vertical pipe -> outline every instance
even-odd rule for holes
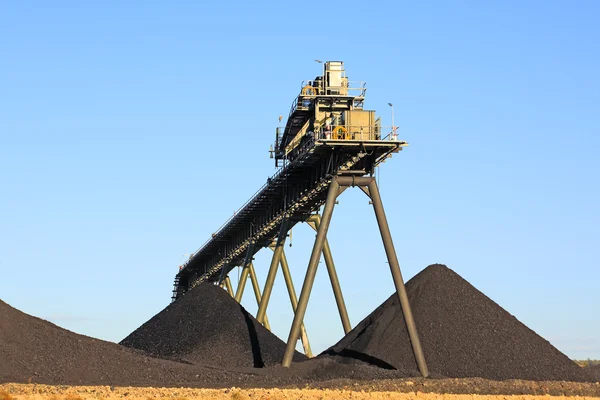
[[[256,318],[258,322],[262,324],[264,322],[264,318],[272,290],[273,285],[276,275],[287,233],[288,227],[288,223],[287,219],[284,219],[281,224],[279,233],[273,256],[262,295]]]
[[[428,377],[428,369],[421,345],[416,325],[413,316],[411,308],[404,284],[395,250],[378,188],[375,180],[372,180],[368,185],[369,190],[384,246],[391,272],[397,292],[408,331],[417,365],[423,377]]]
[[[282,271],[289,295],[292,308],[294,313],[296,313],[298,300],[297,299],[296,294],[291,275],[285,252],[282,252],[281,263]],[[312,352],[306,331],[304,323],[302,323],[301,328],[300,336],[301,340],[305,353],[306,357],[313,358]]]
[[[253,264],[254,263],[250,263],[249,266],[249,272],[253,289],[257,303],[257,305],[260,305],[261,301],[261,296],[260,289]],[[264,321],[264,325],[269,331],[271,330],[269,322],[266,314],[265,312]]]
[[[321,223],[317,233],[314,245],[301,292],[297,308],[288,339],[282,363],[283,367],[289,367],[292,361],[295,345],[300,333],[300,328],[303,321],[317,270],[319,260],[323,249],[323,245],[331,219],[336,198],[338,194],[339,185],[335,177],[331,183],[328,192]]]
[[[323,254],[336,302],[345,334],[347,334],[352,329],[346,307],[338,277],[327,238],[325,238],[323,248]],[[309,225],[318,232],[321,217],[317,214],[313,222],[309,222]]]

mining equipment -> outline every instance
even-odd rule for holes
[[[205,282],[221,285],[240,303],[249,275],[259,307],[255,318],[269,329],[266,312],[277,270],[281,266],[294,313],[294,317],[283,361],[284,366],[290,365],[296,342],[300,339],[309,358],[311,353],[303,321],[319,260],[323,254],[343,327],[347,334],[351,327],[336,270],[326,236],[336,199],[346,188],[358,186],[371,200],[380,230],[389,265],[403,311],[418,367],[423,376],[429,375],[419,340],[374,174],[376,167],[408,144],[398,139],[395,126],[383,133],[380,119],[373,110],[363,109],[367,84],[348,80],[342,60],[323,62],[323,75],[302,82],[300,92],[294,100],[285,126],[276,128],[275,142],[269,149],[278,171],[228,220],[181,266],[175,278],[172,300],[175,301],[198,284]],[[291,279],[283,245],[290,229],[299,222],[307,222],[317,233],[299,300]],[[259,286],[253,264],[253,255],[265,247],[273,250],[273,256],[262,294]],[[238,266],[243,268],[235,293],[227,274]]]
[[[381,119],[375,117],[375,111],[363,109],[366,87],[365,82],[351,82],[345,75],[343,62],[337,61],[325,62],[323,76],[318,76],[313,80],[303,81],[300,93],[294,101],[284,129],[276,128],[275,153],[276,166],[284,165],[286,161],[291,162],[311,148],[317,140],[336,140],[361,142],[381,139]],[[372,166],[367,166],[368,172],[372,171]]]

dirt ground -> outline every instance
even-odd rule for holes
[[[0,384],[0,400],[143,400],[189,400],[202,399],[255,400],[304,399],[308,400],[319,399],[390,399],[415,400],[537,400],[559,398],[548,393],[562,387],[564,392],[572,392],[570,396],[558,395],[563,399],[600,399],[600,384],[577,384],[569,389],[571,383],[563,382],[531,382],[527,384],[520,381],[508,382],[508,386],[520,386],[522,391],[536,394],[466,394],[436,393],[433,387],[427,387],[411,380],[404,380],[392,382],[383,382],[374,386],[366,384],[345,386],[334,388],[309,388],[299,389],[271,388],[241,389],[236,387],[224,389],[162,388],[145,388],[98,386],[56,386],[32,384]],[[454,382],[447,380],[446,384],[473,390],[473,385],[482,384],[478,381]],[[502,384],[496,389],[500,391],[505,382],[496,382]],[[555,388],[550,388],[548,384],[555,384]]]

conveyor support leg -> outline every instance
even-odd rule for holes
[[[321,222],[317,229],[317,234],[294,318],[288,339],[282,363],[283,367],[290,367],[295,346],[305,314],[321,253],[324,249],[326,237],[337,196],[348,186],[357,186],[371,198],[374,210],[389,264],[411,343],[416,362],[422,377],[428,377],[428,370],[408,297],[401,273],[400,268],[378,188],[374,178],[368,177],[343,176],[333,178],[329,188]]]
[[[227,291],[231,296],[231,297],[235,297],[232,286],[231,281],[229,277],[230,276],[226,276],[224,281]]]
[[[252,262],[249,265],[249,273],[253,289],[257,303],[258,306],[260,307],[262,296],[261,297],[260,287],[258,283],[257,276]],[[270,331],[271,329],[266,313],[265,313],[264,317],[264,321],[263,326]]]
[[[235,300],[240,304],[246,284],[249,273],[249,266],[252,261],[252,256],[254,248],[254,243],[250,243],[248,247],[244,261],[242,272],[239,279],[238,286],[236,291]]]
[[[316,237],[301,293],[288,339],[282,363],[283,367],[289,367],[291,364],[296,343],[299,336],[301,324],[304,318],[317,269],[319,260],[323,249],[324,242],[331,219],[336,198],[339,192],[339,185],[335,177],[331,183],[329,188],[321,222]]]
[[[241,303],[241,301],[246,284],[249,273],[250,272],[249,267],[244,267],[246,268],[243,268],[241,273],[236,292],[235,299],[238,303]]]
[[[289,266],[285,252],[282,252],[281,260],[280,264],[281,264],[282,271],[287,288],[291,303],[292,307],[294,313],[296,313],[298,303],[295,289],[293,283],[290,271]],[[300,338],[304,349],[305,355],[310,358],[313,358],[312,352],[308,338],[304,323],[302,323],[301,326]]]
[[[344,299],[330,248],[327,238],[325,238],[323,246],[323,254],[325,262],[331,283],[341,320],[345,335],[352,329]],[[310,217],[307,221],[310,226],[316,231],[319,229],[321,217],[317,214]]]
[[[286,238],[289,225],[287,219],[284,219],[281,224],[279,233],[271,263],[268,273],[259,307],[258,309],[256,318],[259,323],[264,323],[264,319],[272,290],[278,267]]]
[[[372,179],[368,186],[370,197],[372,202],[388,261],[406,324],[417,365],[423,377],[429,376],[425,358],[422,349],[417,329],[401,273],[400,268],[394,246],[376,181]]]

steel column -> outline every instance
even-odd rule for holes
[[[279,233],[273,256],[266,280],[265,285],[256,318],[259,323],[263,323],[271,293],[274,281],[276,276],[278,265],[279,265],[289,225],[287,219],[284,219],[281,224]]]
[[[254,243],[250,243],[248,247],[244,261],[243,268],[238,284],[237,291],[236,290],[235,300],[240,304],[246,284],[249,271],[249,265],[252,261],[252,255],[254,248]]]
[[[228,264],[224,264],[222,267],[220,275],[218,282],[220,285],[224,284],[224,280],[227,275],[226,274],[226,269],[228,266]]]
[[[260,307],[261,301],[261,296],[260,289],[257,278],[253,263],[249,263],[249,273],[251,280],[251,282],[257,303]],[[263,325],[270,331],[271,330],[269,322],[266,313],[265,313],[264,317],[264,321]]]
[[[235,297],[232,286],[231,281],[229,277],[230,276],[226,276],[224,281],[227,291],[231,296],[231,297]]]
[[[331,219],[336,199],[339,192],[339,184],[334,177],[329,188],[321,222],[315,241],[299,300],[297,309],[294,318],[288,339],[282,363],[283,367],[289,367],[291,364],[297,339],[298,339],[302,322],[304,318],[317,269],[319,260],[322,252],[324,242]]]
[[[298,303],[295,289],[293,283],[289,267],[285,253],[286,252],[282,252],[281,263],[282,271],[287,288],[289,294],[290,300],[294,314],[296,313]],[[306,357],[313,358],[312,352],[304,323],[302,323],[301,328],[300,336],[301,340],[305,353]]]
[[[327,238],[325,238],[323,246],[323,254],[336,302],[345,334],[347,334],[352,329],[346,307],[338,277]],[[317,233],[320,225],[321,217],[317,214],[309,218],[308,223]]]
[[[423,377],[428,377],[428,370],[425,358],[421,346],[417,329],[401,273],[400,268],[391,235],[376,182],[373,178],[368,185],[369,191],[387,257],[391,272],[400,302],[412,346],[417,365]]]
[[[241,301],[246,284],[249,273],[249,267],[244,267],[240,276],[240,280],[239,280],[235,296],[235,300],[239,303],[241,303]]]

